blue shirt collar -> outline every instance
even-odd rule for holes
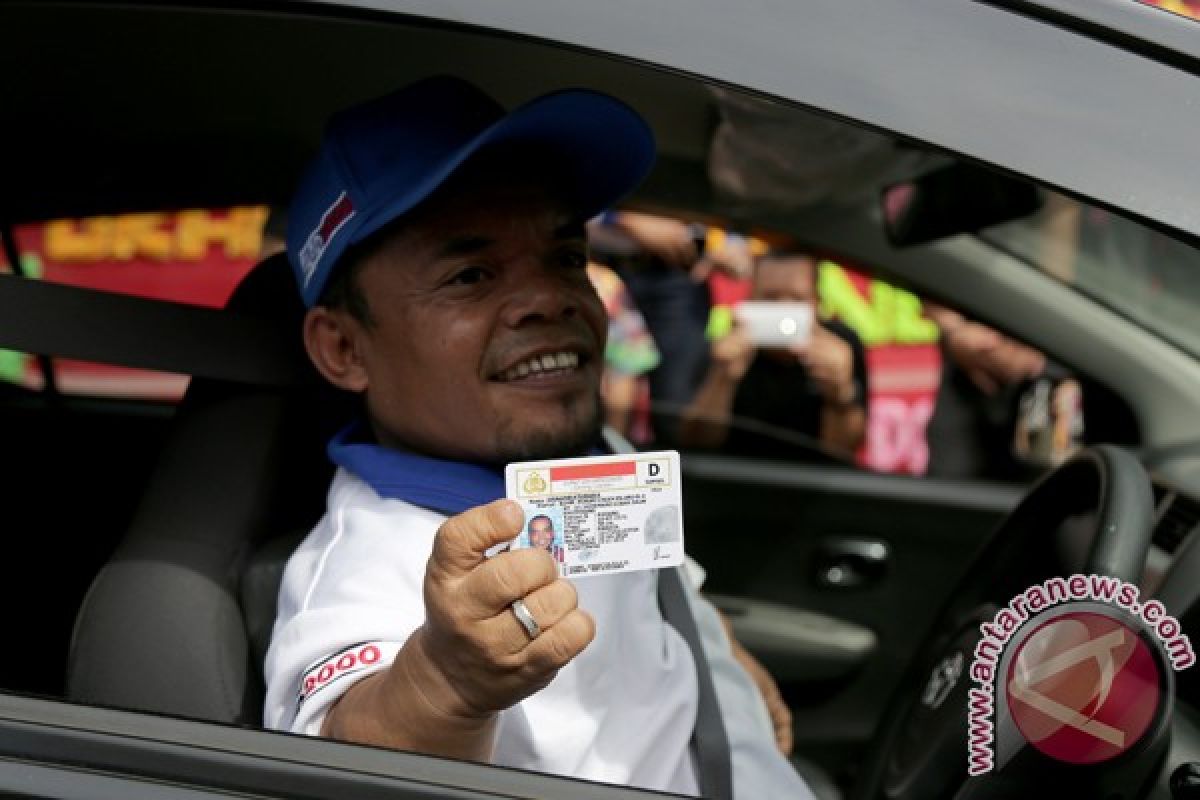
[[[473,507],[491,502],[506,495],[502,470],[482,465],[437,459],[385,447],[371,441],[365,424],[360,421],[351,424],[335,435],[328,445],[327,452],[333,463],[355,474],[382,497],[401,500],[448,515],[454,515]]]
[[[503,469],[477,464],[437,459],[385,447],[374,442],[365,423],[359,419],[340,431],[328,444],[327,453],[333,463],[354,474],[365,482],[381,497],[400,500],[448,515],[454,515],[505,496]],[[592,454],[599,454],[607,449],[593,448]]]

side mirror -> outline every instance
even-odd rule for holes
[[[971,164],[957,163],[926,174],[914,180],[897,183],[885,187],[881,197],[884,225],[887,237],[894,246],[901,247],[923,244],[960,233],[973,233],[985,228],[1031,215],[1042,207],[1042,197],[1037,185]]]

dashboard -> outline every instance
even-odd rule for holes
[[[1200,500],[1197,495],[1156,473],[1152,478],[1155,504],[1155,518],[1152,540],[1142,581],[1143,594],[1153,594],[1159,597],[1172,613],[1180,615],[1195,605],[1200,596],[1200,540],[1196,531],[1200,530]]]

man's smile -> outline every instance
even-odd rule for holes
[[[551,345],[533,350],[508,361],[506,366],[491,375],[490,381],[532,388],[545,385],[558,385],[565,379],[572,380],[584,376],[586,368],[592,361],[591,348],[574,345]]]

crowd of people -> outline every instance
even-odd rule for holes
[[[810,252],[705,225],[634,211],[607,212],[590,223],[592,263],[588,270],[610,316],[603,392],[608,423],[636,444],[706,450],[749,456],[854,462],[868,429],[870,383],[865,346],[853,329],[836,318],[819,318],[818,261]],[[1082,402],[1080,384],[1037,350],[938,303],[925,302],[925,315],[938,326],[941,375],[926,438],[930,453],[928,475],[1022,481],[1071,454],[1082,439]],[[806,305],[814,321],[807,336],[791,344],[757,343],[736,311],[741,301]]]
[[[604,395],[610,423],[637,444],[652,443],[753,455],[796,454],[799,446],[852,458],[866,432],[868,382],[865,349],[855,332],[837,320],[817,320],[817,260],[802,251],[772,247],[760,240],[705,226],[638,212],[606,212],[591,223],[593,278],[610,316]],[[759,345],[736,312],[736,301],[740,299],[807,306],[814,321],[807,334],[788,344]]]

